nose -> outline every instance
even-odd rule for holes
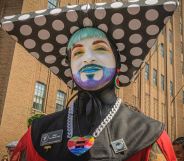
[[[83,62],[84,60],[84,63],[91,64],[89,63],[94,63],[96,59],[94,54],[91,50],[87,50],[89,51],[86,51],[84,58]]]

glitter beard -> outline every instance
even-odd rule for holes
[[[73,74],[73,77],[77,85],[81,87],[82,89],[87,90],[95,90],[99,89],[103,87],[110,82],[113,78],[115,74],[115,68],[111,68],[103,67],[102,66],[101,71],[94,72],[93,74],[89,74],[80,72],[80,71],[75,74]],[[93,79],[98,76],[95,75],[100,73],[98,72],[102,72],[102,77],[97,80]],[[85,76],[85,81],[84,79],[82,75],[83,73]]]

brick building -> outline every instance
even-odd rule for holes
[[[14,140],[18,140],[27,129],[27,119],[32,115],[36,113],[43,113],[48,114],[62,109],[70,94],[69,90],[62,81],[55,76],[44,66],[40,64],[18,44],[14,42],[11,38],[0,29],[0,139],[0,159],[6,152],[5,145]],[[184,136],[184,59],[183,40],[184,4],[181,0],[180,6],[175,14],[161,33],[155,45],[151,50],[140,70],[132,82],[130,86],[117,91],[117,94],[126,102],[131,105],[139,107],[139,109],[147,115],[163,122],[166,124],[166,128],[172,139],[178,136]],[[60,1],[54,0],[35,0],[31,1],[27,0],[0,0],[0,18],[4,16],[20,13],[29,12],[46,8],[52,8],[59,6],[70,4],[87,3],[83,0],[64,0]],[[92,3],[97,2],[93,0],[87,1]]]

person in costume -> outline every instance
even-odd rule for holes
[[[54,73],[65,81],[70,88],[78,90],[77,94],[74,95],[66,109],[60,112],[48,115],[33,121],[32,125],[19,142],[11,160],[14,161],[24,160],[29,161],[176,161],[176,159],[171,141],[164,130],[164,125],[158,121],[150,118],[139,112],[132,110],[117,97],[115,93],[115,87],[126,86],[129,84],[132,77],[139,68],[145,57],[154,43],[160,31],[176,9],[177,1],[173,0],[167,1],[163,0],[159,1],[153,1],[145,0],[144,2],[134,1],[135,4],[131,1],[126,4],[122,2],[106,3],[79,6],[77,5],[59,9],[55,9],[48,11],[40,11],[30,14],[13,17],[12,21],[4,19],[1,26],[13,37],[18,38],[18,42],[22,45],[41,62],[49,67]],[[40,16],[36,15],[44,12],[45,16]],[[30,24],[35,27],[33,32],[31,29]],[[20,35],[15,31],[20,30]],[[142,26],[142,18],[145,22]],[[44,25],[47,25],[47,31]],[[26,28],[29,32],[25,32]]]

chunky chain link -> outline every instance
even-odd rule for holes
[[[73,105],[69,108],[68,112],[67,121],[67,138],[71,138],[73,135],[73,118],[74,108],[74,104],[71,104]]]
[[[118,97],[113,107],[109,113],[101,123],[92,134],[94,138],[98,137],[103,130],[106,126],[113,118],[114,116],[117,112],[121,104],[121,99],[119,98]],[[71,138],[73,135],[73,117],[74,109],[74,105],[73,105],[69,108],[68,112],[67,121],[67,138]]]
[[[110,121],[111,121],[118,110],[121,104],[121,99],[119,98],[117,98],[116,102],[113,107],[109,113],[101,123],[96,129],[93,133],[92,135],[96,138],[97,137],[98,137],[103,130]]]

